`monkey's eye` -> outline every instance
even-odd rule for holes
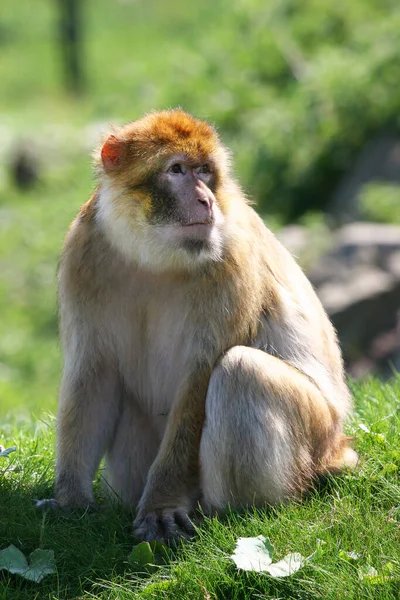
[[[183,173],[182,167],[181,164],[177,163],[175,163],[169,169],[168,168],[169,172],[174,173],[174,174]]]
[[[201,166],[198,171],[201,173],[211,173],[210,168],[208,164],[205,164]]]

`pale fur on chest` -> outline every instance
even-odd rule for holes
[[[191,315],[193,308],[190,301],[190,291],[185,286],[179,287],[163,282],[157,285],[157,279],[144,285],[143,277],[137,277],[135,282],[127,287],[123,302],[119,301],[114,308],[112,319],[108,321],[108,336],[111,337],[117,363],[124,384],[136,402],[151,416],[168,413],[174,400],[182,373],[190,372],[202,352],[201,338],[206,335],[207,323],[193,322]]]
[[[246,343],[285,360],[312,377],[327,399],[334,405],[339,398],[321,352],[310,339],[308,333],[309,325],[298,316],[287,321],[284,313],[266,319],[260,313],[257,338],[246,342],[229,327],[230,316],[236,311],[235,303],[224,306],[221,290],[216,304],[211,286],[207,293],[202,293],[189,283],[178,285],[173,281],[155,276],[148,277],[139,273],[126,282],[124,294],[116,294],[116,300],[107,309],[108,317],[104,319],[107,338],[111,339],[117,365],[124,384],[136,402],[151,416],[168,414],[176,396],[178,383],[181,379],[181,373],[191,373],[201,361],[208,360],[211,365],[227,350],[234,345]]]

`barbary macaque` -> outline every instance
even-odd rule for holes
[[[343,422],[351,404],[335,332],[305,275],[251,207],[231,173],[229,153],[213,128],[208,124],[178,109],[153,113],[112,131],[94,156],[99,185],[90,200],[83,205],[66,238],[59,269],[59,296],[64,367],[59,400],[55,499],[60,506],[83,507],[93,504],[92,481],[104,455],[108,486],[124,504],[137,508],[134,530],[138,540],[162,539],[170,541],[193,534],[190,514],[200,501],[205,512],[277,503],[291,497],[300,497],[319,475],[355,463],[356,457],[343,433]]]

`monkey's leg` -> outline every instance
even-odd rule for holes
[[[60,506],[77,507],[87,506],[93,503],[92,482],[106,448],[114,432],[120,407],[120,392],[117,375],[109,370],[99,368],[92,372],[82,375],[80,379],[64,375],[60,393],[60,401],[57,424],[56,496],[56,500]]]
[[[212,373],[206,400],[206,417],[200,446],[201,484],[205,509],[215,510],[222,509],[228,505],[235,507],[276,503],[292,495],[298,495],[307,488],[316,472],[325,466],[330,458],[334,458],[341,441],[340,421],[319,390],[307,377],[283,361],[256,349],[238,346],[228,351],[220,360]]]
[[[156,457],[167,417],[160,416],[152,419],[142,414],[132,398],[127,395],[124,399],[123,406],[116,430],[106,455],[106,462],[105,481],[111,496],[118,497],[125,505],[136,507],[144,488],[150,467]],[[161,423],[155,423],[158,419]]]
[[[181,537],[190,537],[194,532],[194,528],[188,516],[194,505],[194,500],[198,497],[199,485],[199,447],[204,417],[205,400],[211,371],[208,363],[194,365],[194,367],[178,388],[177,397],[168,416],[166,427],[156,458],[150,468],[144,490],[139,502],[134,525],[135,536],[142,541],[148,541],[156,539],[173,541]]]

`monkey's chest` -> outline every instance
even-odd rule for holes
[[[154,415],[168,413],[174,401],[182,381],[193,374],[200,365],[205,363],[213,365],[223,352],[234,345],[247,343],[243,314],[240,308],[242,300],[234,295],[222,295],[220,290],[210,285],[206,289],[191,287],[190,283],[179,286],[173,285],[163,285],[146,281],[135,281],[135,285],[124,305],[120,305],[113,333],[119,370],[126,387],[145,412]]]
[[[170,302],[155,304],[150,301],[148,305],[136,310],[133,316],[121,320],[116,338],[117,359],[124,383],[136,401],[147,414],[156,415],[168,413],[174,400],[179,385],[184,376],[192,369],[202,351],[200,339],[206,337],[207,323],[193,323],[188,309],[183,304]]]

